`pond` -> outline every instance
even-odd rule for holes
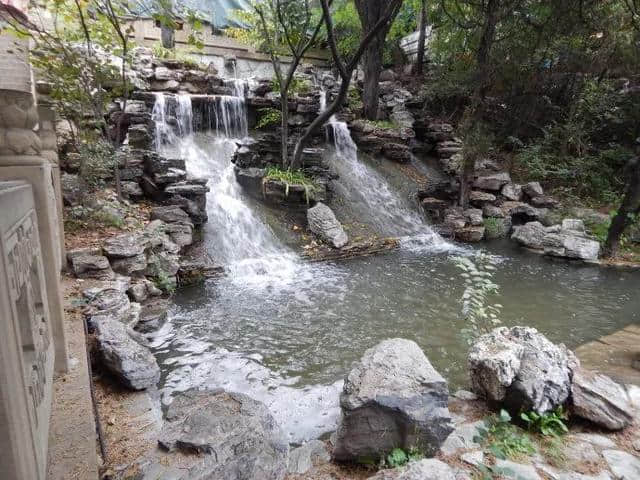
[[[168,322],[152,341],[162,372],[160,387],[163,403],[170,403],[173,393],[194,387],[223,388],[247,393],[267,405],[294,444],[335,430],[339,413],[338,400],[343,377],[366,350],[385,338],[401,337],[417,341],[435,367],[449,380],[451,389],[467,386],[466,355],[468,344],[460,332],[465,325],[461,312],[462,278],[451,257],[470,254],[480,249],[494,256],[497,268],[494,280],[502,288],[495,300],[504,306],[501,317],[505,325],[533,325],[555,342],[563,342],[572,348],[639,320],[640,304],[638,297],[639,273],[553,260],[523,251],[509,241],[492,242],[472,248],[453,245],[439,239],[425,224],[415,232],[401,232],[407,236],[402,248],[389,254],[331,263],[306,263],[299,261],[273,223],[266,211],[243,195],[234,179],[230,157],[233,147],[229,142],[205,135],[193,135],[171,147],[188,158],[188,167],[193,173],[209,176],[211,191],[208,198],[209,221],[204,236],[209,256],[226,265],[228,275],[204,285],[180,290]]]

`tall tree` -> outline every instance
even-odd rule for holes
[[[363,32],[370,32],[383,20],[382,26],[376,30],[375,34],[366,46],[363,57],[364,82],[363,95],[364,113],[365,117],[371,120],[376,120],[378,115],[379,91],[379,80],[383,65],[383,56],[385,40],[394,19],[398,13],[402,0],[398,2],[398,6],[392,10],[392,17],[387,17],[390,4],[397,3],[387,0],[354,0],[362,26]]]
[[[343,59],[339,53],[332,16],[328,0],[320,0],[323,21],[327,32],[327,41],[329,45],[334,65],[339,75],[341,83],[337,95],[327,107],[307,128],[296,144],[291,168],[299,168],[302,163],[302,154],[312,135],[320,129],[345,103],[353,73],[369,44],[384,30],[388,31],[389,27],[396,16],[402,4],[402,0],[389,0],[376,23],[364,30],[358,46],[350,59]]]
[[[414,72],[417,75],[423,75],[424,57],[426,42],[427,14],[427,0],[421,0],[421,7],[419,27],[419,32],[417,50],[417,54]]]
[[[295,80],[295,73],[307,51],[315,44],[324,23],[322,17],[312,6],[312,0],[253,0],[250,11],[236,12],[239,19],[245,24],[245,28],[230,28],[228,33],[240,40],[256,46],[269,54],[280,96],[281,140],[281,159],[283,168],[290,167],[289,148],[289,99]]]

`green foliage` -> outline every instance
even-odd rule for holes
[[[401,448],[395,448],[384,458],[384,466],[391,468],[396,468],[404,465],[411,461],[417,460],[423,457],[418,450],[413,448],[406,451]]]
[[[485,229],[486,237],[490,239],[498,238],[504,235],[504,223],[503,219],[494,217],[488,217],[483,220]]]
[[[568,418],[567,414],[561,406],[558,406],[555,410],[541,414],[534,411],[526,412],[522,412],[519,417],[526,423],[529,430],[538,432],[545,436],[561,436],[568,432],[568,429],[565,422]]]
[[[364,107],[361,94],[359,90],[356,86],[351,85],[348,90],[347,99],[348,97],[348,104],[351,111],[355,113],[360,113]]]
[[[260,117],[256,125],[256,129],[262,129],[270,126],[279,124],[282,118],[282,114],[280,110],[272,108],[262,108],[258,110]]]
[[[512,469],[493,466],[482,464],[477,464],[476,467],[479,472],[478,480],[497,480],[505,478],[513,478],[515,474]]]
[[[159,270],[157,274],[153,279],[155,286],[169,295],[173,294],[176,290],[176,283],[173,277],[168,276],[166,272]]]
[[[288,93],[293,95],[298,94],[302,95],[307,94],[312,91],[312,86],[309,80],[302,78],[298,76],[294,76],[291,81],[289,85]],[[272,81],[272,91],[280,93],[280,82],[276,76]]]
[[[461,276],[464,280],[465,289],[462,298],[462,312],[466,321],[466,326],[462,329],[462,333],[470,343],[479,336],[490,331],[501,323],[498,316],[502,308],[502,304],[487,304],[490,298],[498,294],[499,286],[492,281],[496,268],[492,257],[483,253],[479,253],[472,257],[454,257],[453,260],[457,268],[462,271]]]
[[[316,190],[316,186],[312,179],[307,176],[302,170],[283,169],[277,166],[270,166],[267,170],[264,180],[273,180],[281,182],[285,184],[285,195],[288,197],[290,185],[300,185],[304,187],[307,204],[309,203],[311,194]]]
[[[92,141],[88,139],[77,146],[81,159],[79,174],[87,183],[92,188],[101,187],[104,183],[105,179],[113,177],[117,162],[114,147],[108,141],[96,139]]]
[[[535,453],[536,449],[534,445],[527,434],[511,423],[512,418],[507,411],[503,409],[498,414],[485,419],[483,427],[477,429],[477,434],[473,440],[477,443],[487,447],[488,452],[500,459],[512,459],[517,460],[525,456],[529,456]]]

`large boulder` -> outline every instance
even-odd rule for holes
[[[455,480],[463,477],[458,477],[458,472],[442,461],[435,459],[423,459],[423,460],[412,462],[404,467],[388,470],[382,470],[369,480]]]
[[[533,410],[539,413],[547,412],[565,403],[570,395],[572,371],[578,363],[574,355],[562,344],[556,346],[535,329],[527,327],[500,327],[476,340],[469,352],[468,359],[472,387],[475,392],[490,401],[505,405],[509,409],[516,412]]]
[[[155,358],[149,349],[139,344],[129,335],[127,326],[112,315],[100,314],[91,318],[96,332],[97,345],[103,365],[126,387],[135,390],[142,390],[155,385],[159,379],[160,371]]]
[[[188,214],[178,206],[174,205],[170,205],[168,206],[161,206],[152,208],[150,218],[152,220],[160,220],[167,223],[174,223],[178,222],[185,223],[190,223],[190,218]]]
[[[626,427],[632,422],[634,413],[628,393],[624,387],[607,376],[580,368],[573,374],[573,381],[571,389],[573,409],[573,414],[591,421],[598,425],[611,430],[618,430]]]
[[[221,391],[210,392],[190,390],[176,396],[167,411],[166,420],[158,439],[160,446],[170,452],[181,452],[190,454],[186,459],[192,458],[187,474],[177,478],[203,478],[233,480],[279,480],[284,478],[287,468],[288,445],[274,419],[263,404],[243,394]]]
[[[523,246],[529,248],[539,250],[543,250],[544,240],[547,233],[546,227],[539,222],[527,222],[525,225],[517,226],[514,229],[511,239],[516,241]]]
[[[333,212],[329,207],[322,203],[318,203],[313,207],[307,210],[307,218],[310,230],[317,235],[323,240],[335,248],[340,248],[344,246],[348,243],[348,238],[342,226],[335,216]]]
[[[448,387],[446,381],[432,366],[418,345],[413,341],[401,339],[390,339],[382,342],[367,351],[346,378],[340,401],[343,416],[337,432],[337,438],[333,454],[334,458],[339,461],[376,462],[396,447],[407,449],[418,447],[424,455],[434,455],[453,429],[452,418],[448,408]]]

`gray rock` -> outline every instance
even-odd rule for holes
[[[525,247],[539,250],[543,250],[543,243],[547,232],[546,228],[541,223],[536,221],[537,222],[529,222],[524,225],[514,227],[514,230],[512,234],[511,239],[516,241]]]
[[[459,450],[466,450],[475,448],[479,448],[482,446],[473,441],[478,434],[477,429],[485,427],[484,421],[480,420],[475,422],[458,425],[455,429],[447,438],[441,447],[441,451],[446,457],[454,454]]]
[[[347,376],[340,399],[343,416],[337,432],[337,439],[333,454],[334,459],[345,461],[376,461],[396,447],[408,449],[419,445],[424,455],[434,455],[453,429],[451,418],[448,408],[448,387],[446,382],[432,366],[427,358],[415,342],[402,339],[389,339],[368,350]]]
[[[483,190],[500,191],[503,186],[511,182],[511,176],[506,172],[503,172],[490,175],[480,176],[474,181],[473,186],[475,188]]]
[[[149,255],[148,260],[147,267],[145,271],[145,275],[151,277],[175,277],[180,267],[179,258],[177,255],[163,251],[162,252],[154,253]]]
[[[484,453],[480,450],[475,450],[477,451],[468,452],[461,455],[461,460],[470,465],[475,466],[479,464],[483,464],[484,460]]]
[[[117,318],[124,318],[130,307],[130,302],[126,292],[128,285],[124,285],[122,282],[114,281],[103,287],[94,288],[83,291],[83,295],[87,300],[90,307],[95,311],[105,314],[110,314]]]
[[[573,354],[569,354],[564,344],[554,345],[535,329],[527,327],[500,327],[481,337],[473,344],[468,356],[472,388],[475,392],[491,401],[502,403],[514,411],[523,411],[534,410],[540,414],[553,409],[565,402],[569,396],[571,386],[572,362],[577,362]]]
[[[544,195],[544,191],[541,186],[539,182],[530,182],[523,186],[523,190],[524,194],[528,196],[529,198],[533,198]]]
[[[573,409],[573,414],[591,421],[598,425],[611,430],[617,430],[627,427],[633,420],[633,410],[629,396],[624,387],[607,376],[579,368],[574,374],[571,390]]]
[[[125,325],[112,316],[101,316],[100,321],[93,321],[96,332],[97,345],[103,365],[125,386],[134,390],[142,390],[155,385],[159,379],[160,371],[154,355],[147,348],[139,344],[131,338]]]
[[[137,320],[133,328],[137,332],[144,334],[151,333],[157,330],[163,326],[167,319],[167,311],[169,307],[168,301],[162,299],[158,299],[144,305],[141,310]]]
[[[133,301],[138,302],[142,302],[148,298],[149,294],[147,287],[145,283],[137,283],[130,286],[127,292]]]
[[[612,449],[616,447],[616,443],[607,437],[603,435],[588,433],[579,433],[572,435],[576,438],[584,442],[587,442],[599,447],[602,448]]]
[[[516,478],[519,480],[542,480],[535,468],[531,465],[522,464],[514,462],[507,460],[496,459],[496,465],[498,468],[507,470],[511,471],[514,475],[505,475],[506,477],[511,478]]]
[[[193,463],[184,479],[269,480],[281,480],[286,475],[288,446],[279,428],[265,406],[243,394],[222,391],[208,392],[191,390],[177,395],[168,409],[165,422],[158,440],[161,447],[170,451],[180,451],[191,454],[195,452],[198,456],[191,455]]]
[[[540,195],[530,199],[531,204],[535,207],[541,208],[543,207],[550,208],[554,208],[558,206],[560,202],[552,197],[544,195]]]
[[[503,196],[509,200],[514,201],[521,201],[523,193],[522,186],[518,184],[510,183],[506,183],[502,188],[501,192],[502,196]]]
[[[132,257],[143,254],[148,245],[148,244],[142,236],[134,234],[123,234],[107,239],[103,245],[104,254],[111,259],[116,259]]]
[[[496,196],[490,193],[476,190],[472,190],[469,197],[471,203],[476,204],[482,204],[494,202],[496,201]]]
[[[466,390],[458,390],[452,395],[456,398],[460,400],[469,401],[473,401],[478,400],[478,396],[474,393]]]
[[[138,183],[133,181],[122,181],[121,184],[122,193],[125,198],[130,198],[135,200],[140,199],[144,197],[144,193]]]
[[[165,228],[165,231],[168,235],[172,242],[176,244],[180,248],[191,245],[193,242],[193,225],[191,222],[185,223],[168,223]]]
[[[479,209],[470,208],[464,211],[464,215],[468,221],[472,226],[483,226],[483,211]]]
[[[479,242],[484,238],[485,230],[485,226],[467,226],[462,228],[458,228],[454,230],[454,237],[458,240],[464,242]]]
[[[626,452],[615,450],[606,450],[602,452],[605,459],[616,479],[621,480],[636,480],[640,478],[640,458]]]
[[[600,252],[600,246],[599,242],[584,237],[569,230],[563,230],[557,234],[550,233],[545,236],[543,243],[544,254],[574,259],[578,259],[588,261],[593,261],[597,260]]]
[[[114,271],[124,275],[131,275],[137,273],[142,272],[146,269],[147,265],[147,258],[145,252],[137,255],[124,258],[117,258],[111,260],[111,265]]]
[[[419,461],[411,462],[407,466],[390,470],[383,470],[379,472],[369,480],[457,480],[457,471],[442,461],[435,459],[424,459]]]
[[[68,257],[74,275],[79,278],[91,278],[103,280],[108,280],[113,279],[115,275],[110,266],[108,259],[101,255],[95,255],[88,252],[69,252]]]
[[[562,220],[562,230],[569,230],[577,232],[581,234],[585,234],[585,226],[583,220],[567,218]]]
[[[288,459],[288,473],[297,474],[303,474],[308,472],[312,467],[327,463],[330,461],[330,456],[325,444],[319,440],[313,440],[291,451],[290,451]]]
[[[597,475],[586,475],[575,472],[570,472],[560,471],[548,465],[541,464],[537,465],[538,469],[552,480],[611,480],[612,478],[607,471],[602,471]]]
[[[340,248],[344,246],[348,243],[348,238],[342,226],[335,216],[332,210],[327,206],[322,203],[318,203],[313,207],[307,210],[307,218],[310,230],[317,235],[323,240],[335,248]]]
[[[190,223],[190,218],[188,214],[183,210],[179,207],[174,205],[166,206],[155,207],[151,209],[151,214],[150,216],[151,220],[160,220],[167,223]]]

